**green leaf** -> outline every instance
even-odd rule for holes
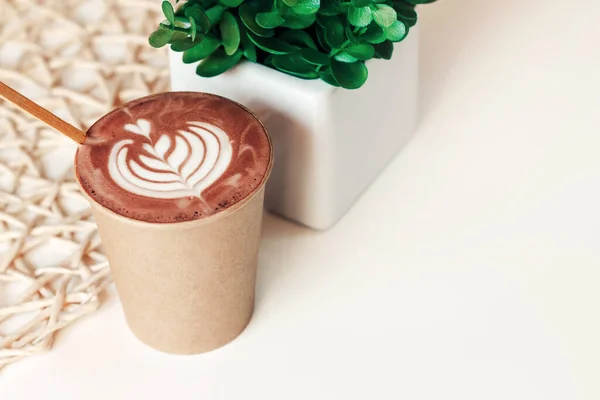
[[[243,53],[244,57],[253,62],[257,62],[257,52],[256,47],[249,38],[247,31],[244,30],[241,34],[241,46],[243,49]]]
[[[205,10],[213,6],[216,1],[214,0],[193,0],[191,1],[186,1],[182,6],[177,9],[175,14],[178,15],[185,15],[184,13],[187,8],[200,6],[203,10]]]
[[[161,7],[166,19],[174,26],[175,24],[175,15],[173,7],[168,1],[163,1]]]
[[[331,71],[333,76],[339,85],[347,89],[356,89],[362,86],[368,78],[368,71],[362,60],[354,63],[344,63],[333,60],[331,63]]]
[[[347,47],[343,50],[351,56],[359,60],[368,60],[374,57],[374,49],[373,45],[369,44],[353,44]]]
[[[256,18],[257,12],[255,8],[248,3],[246,3],[238,8],[239,15],[241,19],[244,24],[250,31],[259,36],[266,37],[271,37],[274,35],[274,31],[271,29],[266,29],[262,27],[256,22]]]
[[[272,58],[275,56],[271,54],[269,54],[264,58],[263,63],[264,65],[269,67],[275,69],[275,68],[272,62]]]
[[[296,6],[300,1],[301,0],[283,0],[283,4],[284,2],[287,6],[292,7]]]
[[[400,21],[395,21],[386,31],[386,35],[387,39],[393,42],[397,42],[401,41],[405,38],[408,33],[408,29],[404,23]]]
[[[306,79],[313,79],[318,78],[318,74],[316,70],[317,67],[307,62],[297,53],[282,55],[275,55],[271,60],[274,67],[283,72]]]
[[[201,33],[207,33],[211,26],[211,22],[209,18],[205,12],[201,8],[196,6],[186,8],[185,12],[185,16],[189,18],[191,24],[193,20]]]
[[[356,7],[363,7],[368,6],[374,1],[370,0],[352,0],[352,5]]]
[[[171,39],[173,35],[173,31],[171,30],[160,27],[150,35],[148,40],[149,44],[153,47],[158,48],[165,46]]]
[[[270,12],[258,13],[256,16],[256,21],[262,28],[269,29],[275,28],[283,24],[286,20],[282,17],[278,11],[272,11]]]
[[[193,0],[192,3],[196,3],[202,7],[203,9],[207,9],[211,7],[215,2],[214,0]],[[189,1],[185,4],[190,3],[190,1]]]
[[[320,7],[320,0],[300,0],[296,5],[292,7],[294,12],[299,15],[308,15],[317,13]]]
[[[194,19],[190,17],[189,19],[189,21],[190,19],[191,29],[190,33],[192,41],[195,41],[197,32],[197,27]]]
[[[198,65],[196,72],[199,76],[206,77],[211,77],[216,76],[226,71],[236,65],[240,60],[243,54],[242,50],[239,50],[232,55],[227,55],[223,49],[218,49]]]
[[[185,39],[176,39],[172,38],[170,42],[171,44],[170,49],[176,52],[182,52],[192,48],[199,44],[203,39],[204,35],[201,34],[196,36],[195,40],[192,40],[186,35]]]
[[[223,15],[219,26],[221,35],[222,41],[223,46],[227,55],[232,55],[238,50],[240,42],[240,30],[237,22],[234,16],[230,12],[225,12]]]
[[[187,7],[192,5],[194,3],[190,2],[187,2],[183,4],[175,10],[175,15],[180,15],[180,16],[184,15],[184,12]]]
[[[393,51],[393,43],[389,41],[386,41],[379,44],[374,44],[375,56],[378,58],[386,59],[387,60],[391,59]]]
[[[169,42],[170,43],[186,41],[187,42],[192,42],[187,32],[177,31],[178,30],[173,30],[173,34]]]
[[[368,6],[362,7],[355,7],[354,5],[350,5],[348,13],[348,19],[349,23],[353,25],[353,26],[362,27],[369,25],[373,19],[373,14],[372,10]]]
[[[332,16],[337,15],[341,13],[341,0],[321,0],[321,5],[319,11],[319,15]]]
[[[226,8],[220,5],[215,5],[215,6],[211,8],[206,11],[206,15],[209,20],[209,28],[210,30],[210,26],[215,26],[219,24],[221,20],[223,14]]]
[[[288,54],[298,50],[298,47],[291,45],[284,41],[280,39],[276,38],[271,38],[261,37],[248,32],[248,36],[253,43],[259,48],[269,53],[277,55]]]
[[[385,28],[389,27],[396,21],[397,17],[396,11],[391,7],[385,4],[378,4],[373,12],[373,18],[378,25]]]
[[[339,21],[333,21],[325,27],[325,34],[324,38],[328,45],[333,49],[337,49],[341,48],[344,44],[346,40],[344,27]]]
[[[340,62],[347,63],[353,63],[358,61],[358,59],[350,55],[345,52],[339,52],[341,53],[337,53],[334,57],[334,59]]]
[[[316,21],[318,25],[324,28],[325,28],[331,23],[334,21],[341,23],[342,21],[340,17],[336,15],[334,16],[329,16],[318,14],[316,18]]]
[[[161,25],[170,29],[174,29],[181,28],[181,30],[183,30],[187,31],[190,27],[190,22],[188,18],[183,16],[175,16],[174,26],[167,20],[161,22]]]
[[[278,37],[283,40],[292,45],[303,47],[308,47],[317,50],[317,46],[313,39],[306,31],[302,30],[286,30]]]
[[[317,39],[318,45],[319,43],[320,48],[328,52],[332,51],[332,50],[329,46],[325,40],[325,28],[322,27],[318,25],[315,26],[315,31]]]
[[[337,87],[341,86],[338,83],[335,79],[329,67],[320,70],[319,71],[319,76],[322,80],[330,85]]]
[[[371,23],[363,35],[360,36],[360,41],[363,42],[374,43],[372,44],[380,43],[386,40],[388,34],[380,26],[375,23]]]
[[[255,47],[252,43],[252,47],[245,47],[244,50],[244,57],[251,61],[255,63],[257,62],[257,56],[256,45]]]
[[[353,31],[351,27],[349,26],[348,25],[345,29],[346,36],[348,40],[352,43],[356,44],[360,43],[360,40]]]
[[[329,63],[329,59],[328,55],[320,52],[312,48],[303,48],[301,51],[301,57],[307,62],[311,64],[318,65],[325,65]]]
[[[311,26],[315,23],[316,18],[316,14],[304,15],[297,15],[292,12],[292,13],[285,15],[285,22],[280,26],[287,28],[298,30],[305,29]]]
[[[159,23],[159,28],[162,28],[172,30],[174,29],[172,24],[167,20],[165,19]],[[188,22],[189,24],[189,21]]]
[[[182,58],[183,62],[187,64],[196,62],[205,58],[209,56],[220,47],[221,43],[216,39],[210,36],[206,36],[200,43],[190,49],[185,51]]]
[[[244,1],[245,0],[219,0],[220,3],[226,7],[235,8],[241,5]]]
[[[414,8],[416,6],[407,4],[403,2],[395,1],[392,6],[397,13],[397,17],[407,25],[407,27],[411,27],[415,25],[417,21],[417,14]]]

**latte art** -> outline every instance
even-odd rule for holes
[[[272,163],[271,146],[266,130],[253,114],[238,104],[221,97],[205,93],[174,92],[157,94],[134,100],[112,111],[94,124],[86,133],[86,142],[78,149],[76,157],[76,175],[84,191],[96,202],[111,211],[132,219],[160,223],[173,223],[205,218],[233,207],[249,198],[263,185]]]
[[[188,122],[189,130],[179,130],[176,135],[162,134],[155,143],[141,143],[128,139],[117,142],[111,151],[108,164],[111,178],[123,189],[134,194],[156,198],[172,199],[190,196],[201,197],[202,191],[212,184],[227,170],[232,158],[232,148],[227,134],[215,126],[202,122]],[[127,130],[145,137],[151,141],[150,136],[151,125],[149,121],[140,118],[135,125],[129,124],[123,127]],[[140,154],[137,160],[129,155],[129,146],[141,145],[147,155]]]

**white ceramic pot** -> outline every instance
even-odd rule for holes
[[[268,210],[316,229],[327,229],[341,218],[406,142],[413,132],[416,120],[418,79],[418,46],[417,29],[413,29],[403,42],[396,44],[392,60],[372,60],[368,62],[369,78],[363,87],[357,90],[348,90],[332,87],[319,80],[304,80],[281,73],[262,65],[246,62],[217,77],[201,78],[195,74],[196,64],[183,64],[180,53],[170,52],[171,82],[173,91],[200,91],[218,94],[233,99],[251,109],[265,124],[273,139],[275,158],[274,167],[266,191],[265,203]]]

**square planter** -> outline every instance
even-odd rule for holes
[[[394,54],[391,60],[372,60],[368,62],[369,78],[363,87],[357,90],[347,90],[333,87],[319,80],[304,80],[287,75],[262,65],[246,62],[219,76],[212,78],[202,78],[195,74],[196,64],[183,64],[180,53],[170,52],[171,86],[174,91],[203,91],[228,97],[248,107],[264,122],[272,137],[275,156],[274,167],[266,189],[266,206],[268,210],[316,229],[327,229],[337,222],[351,207],[360,195],[408,140],[413,132],[416,120],[418,81],[418,29],[413,29],[406,39],[395,46]]]

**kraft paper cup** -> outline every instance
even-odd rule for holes
[[[250,321],[254,307],[256,272],[263,210],[264,186],[272,168],[272,146],[271,160],[261,186],[246,198],[228,209],[202,219],[173,223],[153,223],[131,219],[107,209],[83,192],[90,202],[128,325],[133,333],[143,342],[159,351],[177,354],[194,354],[210,351],[226,344],[238,336]]]

